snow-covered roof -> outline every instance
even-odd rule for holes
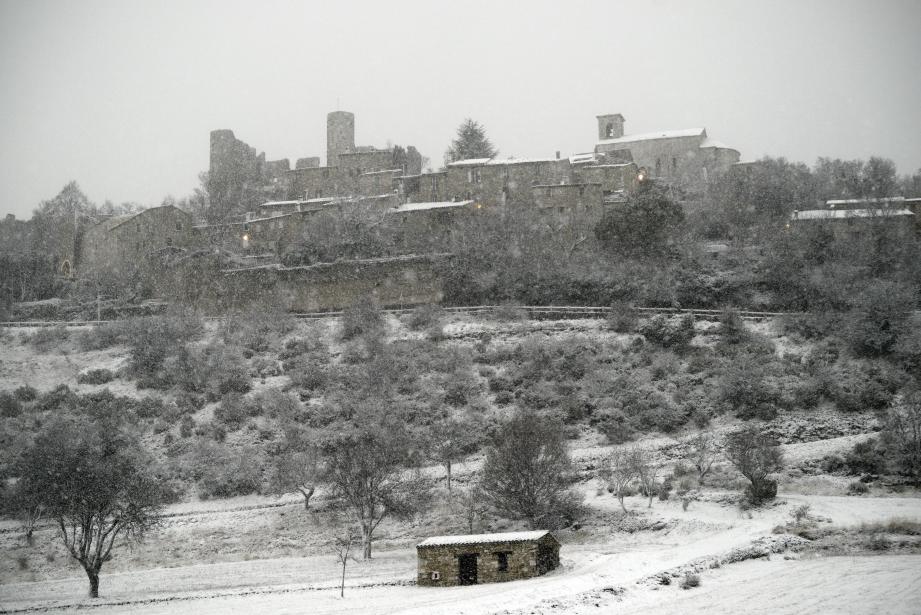
[[[524,164],[533,163],[556,162],[560,160],[556,158],[510,158],[506,159],[494,159],[487,163],[490,165],[503,165]]]
[[[734,151],[738,151],[733,148],[721,142],[711,138],[707,137],[700,145],[701,148],[710,148],[729,149]]]
[[[463,207],[472,204],[473,200],[466,200],[464,201],[427,202],[419,203],[406,203],[390,210],[391,213],[401,213],[426,210]]]
[[[596,154],[593,152],[589,153],[585,153],[575,154],[569,157],[570,164],[581,164],[594,162],[596,159]]]
[[[914,213],[906,209],[825,209],[821,210],[809,210],[795,211],[791,216],[791,220],[824,220],[857,218],[893,217],[906,216],[914,216]]]
[[[633,135],[627,135],[617,138],[600,140],[597,144],[613,144],[630,143],[639,141],[660,139],[702,136],[707,137],[705,128],[691,128],[685,129],[655,132],[645,133]]]
[[[334,197],[327,197],[323,198],[317,198],[302,200],[269,201],[259,205],[258,207],[263,208],[282,206],[288,206],[302,204],[312,204],[328,202],[334,200]]]
[[[842,199],[826,200],[826,206],[833,207],[841,205],[847,205],[873,203],[880,203],[903,202],[906,200],[903,196],[896,197],[874,198]]]
[[[476,159],[468,159],[460,160],[449,163],[447,166],[475,166],[484,165],[488,163],[492,158],[478,158]]]
[[[438,536],[428,538],[417,545],[419,547],[426,547],[494,543],[521,542],[538,540],[551,533],[546,530],[538,530],[536,531],[510,532],[487,534],[464,535],[448,536]]]
[[[486,166],[509,165],[534,163],[557,162],[560,160],[556,158],[518,158],[498,159],[481,158],[477,159],[470,159],[453,162],[447,165],[459,167],[464,166]]]

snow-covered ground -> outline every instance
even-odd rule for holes
[[[777,554],[769,561],[758,560],[728,565],[701,573],[702,586],[688,591],[637,581],[704,557],[718,556],[768,536],[772,527],[789,519],[791,507],[809,503],[814,513],[843,526],[899,518],[921,520],[921,499],[780,495],[781,504],[748,514],[714,501],[696,502],[685,512],[677,502],[656,503],[652,511],[669,524],[665,531],[594,535],[591,542],[569,542],[561,551],[562,567],[534,580],[453,588],[422,588],[411,585],[415,574],[415,551],[405,548],[378,552],[373,561],[349,564],[345,599],[338,597],[338,568],[332,556],[270,559],[103,573],[100,600],[85,600],[86,578],[77,572],[65,579],[0,585],[0,609],[4,612],[67,612],[169,614],[194,612],[198,615],[225,613],[412,613],[416,614],[598,612],[597,604],[611,613],[646,608],[658,613],[828,613],[912,613],[921,599],[921,555],[785,559]],[[590,503],[594,506],[615,505],[612,498],[600,496]],[[627,505],[638,510],[645,506],[641,498],[631,498]]]

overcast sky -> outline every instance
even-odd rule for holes
[[[591,151],[596,137],[596,114],[619,112],[626,117],[626,133],[702,126],[714,138],[740,150],[744,161],[770,154],[811,163],[819,156],[852,158],[882,155],[894,159],[901,174],[921,169],[921,1],[900,1],[634,1],[419,2],[181,1],[173,2],[0,0],[0,213],[28,217],[39,201],[53,197],[67,181],[76,180],[92,201],[158,203],[169,193],[179,198],[191,192],[208,163],[209,131],[225,127],[272,159],[325,155],[325,113],[338,108],[356,113],[356,142],[365,145],[413,144],[437,166],[459,123],[467,116],[483,123],[502,156],[546,156]]]

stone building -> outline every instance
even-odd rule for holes
[[[619,199],[636,189],[637,167],[632,163],[608,164],[604,156],[592,155],[575,156],[571,158],[519,159],[475,159],[458,161],[448,164],[443,184],[446,200],[473,200],[486,206],[509,205],[533,206],[536,202],[535,195],[543,195],[540,207],[598,206],[599,210],[604,203],[615,197]]]
[[[594,151],[599,154],[606,154],[611,161],[622,162],[631,161],[648,172],[653,177],[681,187],[691,192],[701,192],[709,179],[724,172],[733,164],[739,162],[740,151],[709,138],[705,128],[696,128],[629,135],[624,135],[624,117],[619,114],[597,115],[598,139]]]
[[[525,579],[541,575],[558,567],[560,544],[548,530],[472,535],[431,537],[417,545],[418,574],[416,583],[421,586],[452,586]]]
[[[147,209],[134,214],[107,219],[89,228],[84,235],[78,269],[81,274],[93,272],[127,272],[146,266],[148,258],[162,251],[171,251],[190,247],[196,243],[192,217],[187,213],[171,205]]]
[[[803,210],[793,211],[786,227],[794,232],[806,230],[824,230],[838,240],[857,240],[872,230],[884,230],[887,238],[891,241],[905,240],[916,232],[916,215],[908,208],[865,208]]]

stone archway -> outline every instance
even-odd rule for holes
[[[60,272],[62,276],[68,278],[72,276],[72,268],[71,264],[69,260],[64,260],[60,267]]]

